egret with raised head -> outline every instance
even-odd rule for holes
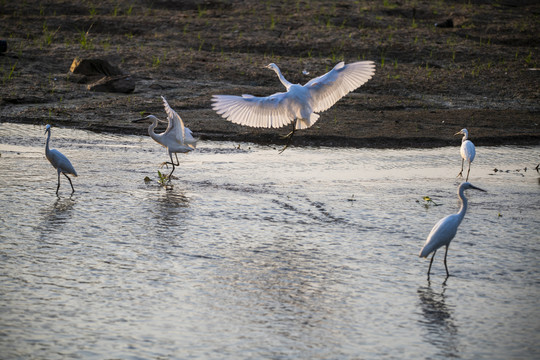
[[[74,192],[74,188],[72,184],[72,181],[68,175],[68,174],[72,175],[76,177],[78,176],[73,166],[68,158],[59,151],[55,149],[50,149],[49,145],[51,134],[51,125],[47,124],[45,130],[45,134],[49,134],[47,136],[45,151],[46,157],[55,169],[57,169],[58,179],[58,183],[56,191],[57,197],[60,185],[60,174],[63,174],[68,180],[71,186],[72,190],[72,195]]]
[[[485,190],[479,188],[467,182],[463,182],[459,186],[457,191],[458,197],[461,202],[461,207],[458,213],[447,216],[440,220],[433,228],[428,236],[426,241],[419,255],[421,257],[426,258],[429,254],[433,252],[433,255],[430,262],[428,270],[428,279],[435,254],[438,249],[443,246],[446,246],[444,261],[447,277],[450,276],[447,265],[447,256],[449,244],[455,236],[458,228],[462,221],[467,210],[468,201],[463,192],[468,189],[473,189],[485,192]]]
[[[162,146],[166,147],[170,157],[171,162],[164,162],[163,164],[172,164],[172,171],[167,175],[169,183],[176,166],[179,166],[179,161],[176,153],[187,153],[192,151],[196,148],[196,144],[198,139],[194,138],[192,132],[189,128],[185,127],[183,122],[179,115],[172,109],[164,97],[161,96],[168,119],[168,125],[166,129],[163,133],[155,133],[154,129],[157,127],[158,122],[164,122],[153,115],[149,115],[144,118],[135,120],[132,122],[152,121],[152,123],[148,129],[148,133],[151,138]],[[176,164],[173,159],[173,154],[176,156]]]
[[[373,61],[362,61],[348,64],[340,62],[329,72],[311,80],[304,85],[293,84],[286,80],[277,65],[273,63],[265,66],[275,72],[287,91],[264,97],[258,97],[251,95],[234,96],[230,95],[214,95],[212,99],[212,107],[216,112],[227,120],[237,124],[253,127],[264,128],[279,128],[293,122],[293,129],[286,137],[289,141],[282,151],[288,146],[295,131],[311,127],[319,118],[319,113],[328,109],[344,96],[356,89],[371,79],[375,72],[375,65]]]
[[[462,176],[464,166],[464,162],[467,161],[468,163],[468,170],[466,180],[467,182],[469,176],[471,163],[472,163],[475,157],[475,147],[473,143],[468,139],[468,132],[465,128],[453,135],[458,135],[463,134],[462,143],[460,150],[460,152],[462,159],[462,167],[458,177]]]

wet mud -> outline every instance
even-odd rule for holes
[[[203,139],[279,144],[290,129],[253,129],[229,123],[212,111],[210,100],[213,94],[248,94],[264,96],[283,90],[275,74],[263,66],[271,62],[278,64],[289,82],[303,83],[330,70],[338,61],[374,60],[377,74],[368,83],[345,97],[322,115],[314,126],[295,135],[293,144],[365,147],[429,147],[459,144],[460,138],[452,136],[463,127],[468,128],[473,141],[479,145],[540,144],[538,46],[540,5],[533,1],[492,2],[474,1],[358,1],[284,1],[276,2],[211,0],[175,1],[49,1],[0,2],[0,36],[7,41],[7,51],[0,54],[0,121],[64,126],[103,132],[146,134],[146,126],[133,124],[131,120],[150,114],[165,118],[160,96],[165,96],[192,131]],[[74,59],[105,59],[136,83],[133,93],[92,92],[68,71]],[[434,24],[448,23],[451,18],[453,27],[439,27]]]

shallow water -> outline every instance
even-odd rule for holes
[[[167,159],[166,151],[147,137],[108,135],[53,127],[51,145],[68,156],[79,174],[73,181],[76,192],[71,198],[69,183],[63,178],[58,199],[55,194],[56,173],[44,156],[44,127],[0,123],[0,197],[3,210],[0,216],[0,352],[3,358],[110,358],[233,359],[424,358],[536,358],[540,357],[539,269],[540,231],[540,175],[533,169],[540,161],[540,147],[479,147],[469,181],[489,192],[468,191],[469,209],[448,254],[451,275],[446,284],[442,249],[435,259],[430,283],[425,279],[429,261],[417,257],[427,235],[439,218],[458,211],[456,176],[460,169],[459,138],[451,148],[398,150],[311,148],[290,148],[281,155],[268,146],[201,141],[196,152],[181,156],[172,189],[166,189],[157,183],[159,164]],[[439,206],[424,202],[423,196],[430,196]]]

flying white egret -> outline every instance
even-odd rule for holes
[[[468,139],[468,132],[465,128],[453,135],[458,135],[463,134],[462,143],[460,150],[461,158],[462,156],[462,167],[458,177],[462,176],[464,164],[464,161],[467,161],[469,166],[467,174],[466,181],[468,181],[470,170],[470,166],[473,161],[475,157],[475,147],[473,143]]]
[[[455,237],[457,230],[465,215],[467,208],[468,201],[463,192],[468,189],[473,189],[485,192],[484,190],[474,186],[468,182],[464,182],[459,185],[457,193],[461,203],[461,207],[458,213],[447,216],[440,220],[433,228],[428,236],[419,256],[426,258],[432,251],[433,253],[428,270],[428,280],[435,252],[444,245],[446,248],[444,261],[447,277],[450,276],[447,265],[447,254],[449,245],[452,239]]]
[[[328,109],[344,96],[359,87],[372,78],[375,72],[375,65],[373,61],[362,61],[345,65],[344,61],[340,62],[329,72],[308,82],[304,85],[290,83],[285,79],[277,65],[271,63],[265,67],[275,71],[288,92],[278,93],[265,97],[258,97],[250,95],[235,96],[231,95],[214,95],[212,99],[212,107],[216,112],[227,120],[237,124],[253,127],[266,128],[279,128],[296,121],[293,125],[293,129],[286,137],[290,140],[296,130],[309,128],[317,121],[320,115],[318,113]]]
[[[74,189],[71,179],[66,174],[70,174],[76,177],[78,176],[73,166],[67,157],[57,150],[49,148],[49,143],[51,135],[51,127],[48,123],[45,130],[45,134],[48,133],[46,143],[45,151],[46,157],[55,169],[57,169],[58,179],[58,183],[56,191],[57,197],[60,185],[60,174],[62,173],[68,180],[71,186],[73,195]]]
[[[134,122],[138,122],[147,120],[151,120],[152,122],[148,129],[148,133],[151,138],[158,143],[167,148],[171,161],[163,164],[172,164],[172,170],[168,176],[170,182],[171,176],[175,169],[180,164],[176,153],[188,153],[196,148],[197,139],[194,138],[192,132],[189,128],[185,127],[183,122],[179,115],[171,108],[165,98],[161,96],[168,119],[168,125],[166,130],[162,133],[158,134],[154,132],[158,122],[164,122],[153,115],[149,115],[143,119],[134,120]],[[174,152],[176,159],[176,165],[174,162],[172,155]]]

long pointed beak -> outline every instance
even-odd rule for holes
[[[130,121],[133,123],[137,123],[141,122],[146,121],[149,119],[145,117],[143,118],[137,119]]]
[[[486,190],[482,189],[471,184],[470,187],[472,189],[478,190],[483,192],[487,192]]]
[[[455,132],[454,136],[458,135],[463,134],[461,131],[456,133]]]

